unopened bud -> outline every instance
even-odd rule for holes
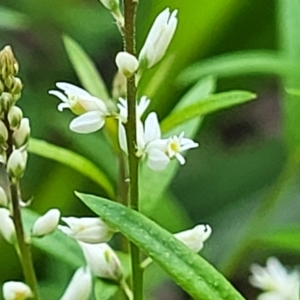
[[[120,73],[124,75],[125,77],[129,77],[133,75],[137,70],[139,66],[139,63],[136,57],[132,55],[127,52],[119,52],[116,57],[116,63],[118,67]]]
[[[10,75],[16,75],[19,69],[19,67],[14,55],[10,46],[6,46],[1,52],[0,50],[0,75],[2,75],[2,78],[6,78]]]
[[[10,93],[4,92],[3,92],[1,96],[0,94],[0,110],[1,112],[5,112],[8,111],[14,101],[13,97]]]
[[[6,126],[2,120],[0,120],[0,145],[6,144],[4,143],[7,141],[8,137],[8,131],[6,127]]]
[[[3,294],[4,300],[25,300],[33,297],[33,294],[29,286],[22,282],[10,281],[9,282],[5,282],[3,285]]]
[[[17,149],[15,150],[14,150],[10,156],[9,156],[6,168],[7,168],[7,171],[10,177],[17,180],[21,178],[25,172],[27,159],[27,152],[25,151],[21,151]]]
[[[9,206],[8,205],[8,198],[6,193],[4,189],[0,186],[0,206],[5,207]]]
[[[119,281],[122,279],[123,272],[122,271],[121,264],[119,259],[115,253],[108,244],[104,243],[98,244],[90,244],[79,242],[88,265],[94,275],[98,277],[103,278]]]
[[[194,252],[197,253],[202,249],[205,241],[210,237],[212,230],[210,226],[206,224],[204,225],[198,225],[193,228],[189,230],[183,231],[176,234],[174,234],[174,237],[179,240],[183,243]]]
[[[21,120],[22,120],[23,114],[22,110],[18,107],[16,106],[12,106],[9,111],[8,114],[8,119],[10,126],[11,129],[14,130],[18,128],[19,128]]]
[[[37,237],[41,237],[43,236],[51,233],[56,229],[59,222],[60,216],[60,211],[57,209],[50,209],[47,213],[37,219],[34,224],[32,228],[32,236]]]
[[[22,90],[23,86],[21,79],[17,77],[14,77],[14,78],[11,88],[11,93],[14,94],[20,94]]]
[[[13,141],[16,148],[20,148],[27,145],[30,135],[30,131],[31,131],[30,127],[29,120],[28,118],[24,118],[21,120],[20,127],[16,130],[14,131],[13,136]]]
[[[119,10],[119,0],[100,0],[101,3],[108,9],[114,12],[118,10]]]
[[[0,233],[6,241],[12,244],[15,242],[15,238],[16,236],[15,231],[15,227],[12,219],[11,218],[9,210],[8,210],[4,208],[0,208],[0,221],[1,219],[0,226]]]
[[[5,87],[3,82],[2,81],[1,79],[0,82],[0,96],[4,90]]]
[[[87,300],[91,297],[90,296],[92,289],[92,277],[90,272],[88,268],[85,268],[81,267],[76,271],[71,280],[68,286],[60,300]]]

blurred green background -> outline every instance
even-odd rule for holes
[[[173,232],[190,227],[197,223],[209,223],[213,228],[213,234],[202,252],[203,256],[228,275],[236,287],[249,299],[254,299],[257,291],[248,284],[249,265],[254,262],[265,263],[267,256],[278,256],[283,263],[293,265],[298,263],[300,255],[300,205],[299,201],[300,125],[300,97],[290,96],[285,92],[285,88],[300,88],[300,41],[299,37],[300,19],[300,0],[259,1],[211,0],[176,0],[144,1],[140,0],[137,21],[137,48],[141,48],[147,32],[158,12],[168,6],[179,9],[179,27],[166,58],[142,79],[140,94],[146,93],[152,100],[151,108],[156,110],[161,118],[165,117],[188,89],[204,76],[213,75],[217,80],[217,91],[243,89],[255,92],[259,97],[253,102],[208,116],[203,122],[196,139],[200,144],[199,148],[190,152],[187,158],[187,165],[178,172],[164,196],[173,208],[165,213],[149,215]],[[55,81],[65,81],[80,85],[64,49],[62,34],[67,34],[78,42],[92,58],[110,91],[116,70],[113,58],[122,47],[122,41],[110,15],[96,0],[17,0],[2,0],[0,6],[0,47],[11,45],[21,66],[20,76],[25,86],[20,105],[31,121],[33,137],[43,139],[85,155],[105,172],[114,183],[117,166],[108,146],[103,146],[103,137],[100,133],[83,136],[70,132],[68,126],[73,115],[69,112],[59,113],[56,108],[58,100],[48,95],[47,91],[54,88]],[[30,155],[28,170],[22,183],[24,199],[34,197],[33,209],[41,214],[51,207],[59,207],[65,215],[87,215],[92,214],[74,197],[73,190],[105,195],[95,184],[68,167],[34,155]],[[62,292],[61,282],[67,283],[70,270],[55,260],[45,258],[42,253],[37,252],[38,275],[44,283],[43,289],[50,290],[60,284],[50,299],[56,299]],[[147,285],[148,299],[185,299],[173,284],[160,284],[168,279],[153,265],[145,275],[152,279]],[[7,280],[21,278],[19,266],[11,248],[0,240],[0,283]],[[50,275],[53,269],[57,276]]]

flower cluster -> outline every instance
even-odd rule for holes
[[[254,286],[264,291],[263,293],[259,295],[258,300],[299,300],[299,291],[300,273],[296,270],[289,272],[284,267],[277,258],[271,257],[267,259],[266,268],[256,264],[254,264],[250,267],[252,274],[249,279],[250,283]]]

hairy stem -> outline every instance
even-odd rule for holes
[[[128,113],[128,121],[125,127],[126,131],[128,150],[129,174],[129,190],[130,194],[128,206],[133,209],[139,211],[138,177],[138,170],[139,160],[135,154],[136,152],[137,136],[136,131],[136,90],[135,75],[134,75],[127,79],[127,91]],[[124,50],[133,55],[136,55],[135,42],[135,18],[137,2],[136,0],[124,0],[124,44]],[[139,248],[131,242],[130,244],[130,248],[132,271],[132,280],[133,300],[141,300],[143,297],[143,277],[142,270],[140,267],[140,255]]]

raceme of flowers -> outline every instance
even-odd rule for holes
[[[250,283],[255,287],[256,287],[264,291],[258,296],[258,300],[299,300],[299,291],[300,273],[296,269],[289,271],[282,265],[278,259],[274,257],[271,257],[267,259],[266,267],[263,267],[257,264],[253,264],[250,268],[252,274],[249,278]]]

